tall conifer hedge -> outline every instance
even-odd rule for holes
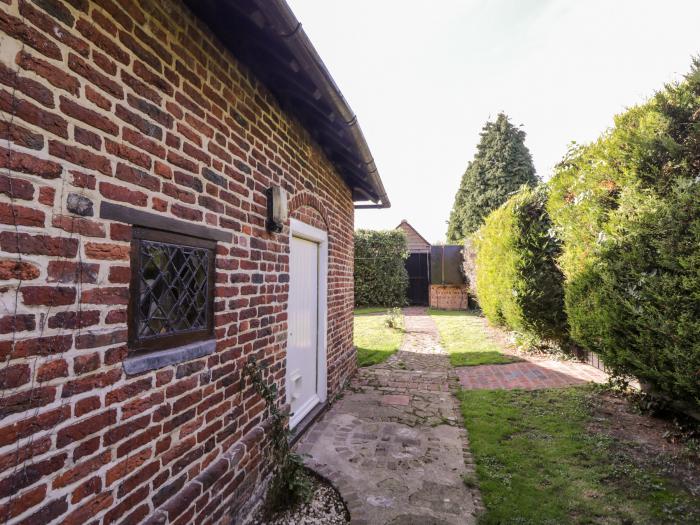
[[[616,118],[614,127],[592,144],[574,148],[559,166],[549,185],[552,191],[547,208],[565,245],[560,261],[566,278],[565,303],[573,339],[586,348],[600,353],[606,364],[618,373],[634,375],[658,393],[700,407],[700,65],[697,61],[684,82],[667,86],[647,103],[631,109]]]
[[[563,305],[563,276],[556,263],[561,251],[561,243],[554,234],[546,208],[547,188],[542,185],[535,189],[525,188],[488,216],[484,224],[473,237],[477,252],[476,261],[477,296],[483,312],[492,323],[505,326],[514,331],[531,334],[540,339],[564,342],[567,338],[567,325]]]

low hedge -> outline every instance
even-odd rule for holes
[[[512,330],[533,335],[538,339],[566,341],[567,327],[563,306],[563,276],[556,263],[561,249],[560,243],[554,234],[546,208],[547,188],[542,185],[534,189],[525,188],[511,198],[502,206],[491,213],[473,238],[476,249],[476,286],[478,301],[486,317],[493,323],[506,326]]]
[[[700,404],[700,241],[700,70],[697,62],[684,82],[668,86],[645,104],[631,109],[615,119],[615,126],[594,143],[574,149],[558,167],[550,183],[551,193],[547,208],[565,245],[560,261],[566,278],[565,301],[572,337],[585,348],[599,353],[606,364],[616,373],[636,376],[656,391],[674,399],[696,406]]]
[[[355,307],[376,306],[393,307],[404,306],[407,302],[408,275],[404,264],[408,254],[405,234],[400,230],[377,231],[373,230],[357,230],[355,234],[355,254],[354,267]]]

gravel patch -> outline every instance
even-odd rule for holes
[[[350,521],[350,516],[342,499],[336,489],[323,480],[314,477],[314,491],[308,503],[303,504],[276,515],[267,520],[263,519],[262,512],[258,510],[250,525],[347,525]]]

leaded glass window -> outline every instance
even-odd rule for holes
[[[143,228],[134,228],[132,246],[132,269],[129,336],[132,349],[140,350],[172,347],[209,337],[213,334],[213,293],[215,242],[182,235]]]

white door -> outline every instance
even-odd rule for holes
[[[319,351],[318,345],[319,337],[319,244],[296,236],[292,236],[290,251],[290,275],[288,319],[287,374],[286,380],[287,392],[287,401],[291,406],[290,427],[294,427],[319,401],[318,375]]]

